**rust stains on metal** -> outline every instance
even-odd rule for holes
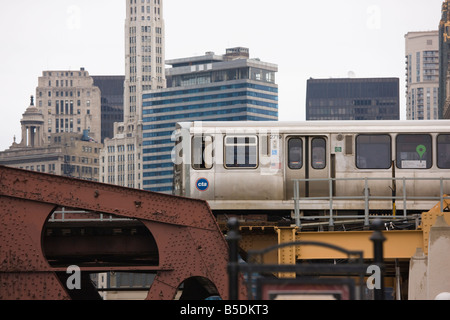
[[[148,293],[148,299],[173,299],[180,284],[187,279],[193,277],[202,277],[210,280],[216,286],[218,293],[224,299],[228,299],[228,278],[227,274],[228,246],[222,233],[207,203],[202,201],[149,192],[34,172],[26,171],[0,166],[0,293],[0,299],[69,299],[73,296],[65,286],[60,274],[65,268],[50,264],[44,251],[43,238],[44,226],[51,215],[58,207],[75,208],[100,214],[111,215],[138,221],[150,232],[155,241],[149,246],[145,246],[139,238],[133,238],[134,247],[131,251],[118,241],[106,241],[103,251],[109,253],[141,255],[150,256],[154,250],[158,257],[156,265],[145,264],[125,265],[113,262],[81,266],[81,272],[93,271],[100,272],[134,270],[156,272],[156,277]],[[89,237],[81,238],[82,234],[75,236],[73,241],[81,240],[76,247],[77,251],[67,257],[81,257],[88,252],[97,254],[102,252],[102,246],[90,246]],[[67,251],[68,244],[66,240],[46,245],[50,253],[60,257]],[[242,296],[247,295],[243,286]]]

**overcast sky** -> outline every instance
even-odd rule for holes
[[[274,0],[163,0],[166,31],[166,59],[171,59],[202,55],[209,50],[222,55],[227,48],[241,46],[249,48],[251,57],[279,65],[277,83],[279,87],[279,110],[280,120],[305,120],[306,81],[310,78],[345,78],[351,73],[358,77],[400,77],[400,93],[402,117],[405,113],[405,34],[411,31],[426,31],[438,29],[443,0],[328,0],[315,1]],[[0,151],[9,148],[15,135],[21,141],[20,120],[29,103],[30,95],[35,95],[38,79],[44,70],[78,70],[83,66],[92,75],[124,75],[124,29],[126,0],[24,0],[2,2],[0,13],[1,46],[0,55]]]

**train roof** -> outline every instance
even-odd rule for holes
[[[368,121],[364,120],[360,121],[298,121],[294,122],[288,121],[232,121],[224,122],[216,121],[181,122],[177,124],[182,128],[188,129],[195,128],[197,130],[201,128],[210,130],[215,129],[221,131],[228,129],[275,129],[283,132],[300,131],[314,133],[326,132],[333,133],[358,132],[412,132],[450,132],[450,120],[386,120]]]

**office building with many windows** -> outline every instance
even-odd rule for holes
[[[306,120],[400,120],[399,97],[399,78],[345,78],[343,79],[309,79],[307,83]]]
[[[51,134],[56,133],[74,133],[83,134],[85,130],[89,131],[89,135],[97,141],[101,142],[101,92],[99,88],[94,85],[94,80],[84,68],[77,71],[69,70],[62,70],[44,71],[38,79],[38,85],[36,89],[36,106],[44,117],[44,124],[43,128],[46,142],[51,142]]]
[[[106,138],[114,138],[114,123],[119,122],[123,122],[124,112],[123,108],[124,96],[124,92],[123,88],[124,84],[124,76],[92,76],[95,86],[99,88],[101,92],[101,138],[103,143]]]
[[[200,121],[278,121],[278,86],[275,80],[275,76],[278,69],[276,65],[249,58],[249,49],[239,47],[227,49],[226,55],[219,55],[209,52],[202,56],[178,59],[167,61],[172,67],[166,70],[167,88],[153,91],[144,94],[143,99],[143,182],[145,190],[167,193],[171,193],[173,188],[173,167],[172,154],[174,143],[172,137],[177,122]]]
[[[439,26],[439,119],[450,119],[450,74],[449,70],[450,56],[450,19],[449,0],[445,0],[442,5],[442,15],[441,20]]]
[[[406,55],[406,84],[407,88],[406,97],[406,112],[407,120],[431,120],[439,118],[438,109],[439,75],[439,31],[428,31],[426,32],[410,32],[405,35]]]
[[[163,16],[163,0],[125,0],[127,13],[125,24],[125,68],[123,122],[114,123],[114,137],[104,141],[105,146],[101,153],[100,159],[101,163],[100,182],[108,183],[133,188],[142,189],[142,163],[141,152],[142,146],[142,99],[144,91],[166,88],[165,69],[165,28]]]
[[[30,105],[26,110],[21,120],[22,134],[22,139],[17,143],[15,138],[10,148],[4,151],[0,152],[0,165],[40,172],[93,181],[98,181],[99,175],[99,153],[103,145],[94,141],[88,135],[87,129],[84,133],[62,131],[49,133],[44,129],[46,124],[44,114],[34,104],[34,96]]]
[[[38,79],[38,85],[36,89],[36,106],[42,113],[44,117],[44,130],[46,134],[46,141],[50,142],[50,135],[56,133],[72,133],[83,134],[87,129],[89,136],[99,142],[103,142],[105,138],[111,138],[113,134],[114,122],[123,121],[123,90],[124,76],[91,76],[84,67],[79,70],[53,70],[44,71]]]

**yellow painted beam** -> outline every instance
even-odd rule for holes
[[[298,232],[298,229],[294,227],[280,228],[266,228],[263,232],[256,227],[252,230],[245,228],[241,229],[242,233],[242,239],[240,243],[241,249],[245,251],[264,249],[265,248],[283,243],[295,241],[309,241],[329,243],[343,248],[350,251],[362,251],[364,259],[373,259],[373,244],[370,238],[374,231],[353,231],[331,232]],[[395,231],[382,231],[386,239],[384,243],[384,255],[385,259],[410,259],[415,253],[417,248],[421,248],[425,251],[423,236],[423,230],[407,231],[393,230]],[[306,260],[311,259],[343,259],[347,257],[339,252],[325,248],[314,246],[296,246],[294,256],[291,247],[273,251],[265,256],[261,263],[271,263],[288,264],[295,263],[296,259]]]
[[[316,232],[299,232],[295,226],[289,227],[259,226],[248,226],[241,228],[242,235],[241,248],[245,251],[262,249],[284,243],[296,241],[305,241],[322,242],[336,245],[350,251],[362,251],[364,259],[373,259],[373,244],[370,238],[374,231]],[[430,230],[439,215],[443,215],[449,225],[450,223],[450,212],[441,212],[441,209],[447,210],[450,209],[450,200],[444,199],[443,208],[439,203],[427,212],[422,213],[422,223],[419,230],[411,231],[396,230],[390,231],[383,231],[383,235],[387,238],[384,244],[384,259],[410,259],[415,253],[418,248],[422,248],[426,255],[428,251],[428,238]],[[303,260],[314,259],[343,259],[347,257],[339,252],[325,248],[314,246],[298,246],[295,248],[284,248],[266,255],[261,263],[280,264],[294,264],[297,259]],[[444,195],[445,198],[449,195]]]
[[[284,248],[278,249],[278,265],[296,265],[296,248],[293,246],[289,246]],[[296,228],[288,227],[280,227],[275,229],[278,235],[278,244],[287,243],[296,241]],[[278,278],[295,278],[297,274],[293,273],[278,273]]]
[[[362,251],[364,259],[373,259],[373,243],[370,239],[374,231],[357,231],[355,232],[312,232],[298,233],[296,241],[311,241],[329,243],[350,251]],[[384,231],[383,234],[387,240],[384,243],[384,259],[404,258],[409,259],[415,254],[417,248],[423,248],[423,236],[422,231]],[[297,258],[302,260],[315,259],[343,259],[347,257],[343,253],[326,248],[314,246],[297,246]]]
[[[241,240],[239,243],[240,248],[245,252],[253,250],[261,250],[270,247],[278,245],[278,237],[276,232],[272,226],[272,228],[256,227],[245,227],[241,229]],[[264,261],[259,261],[259,263],[268,264],[278,264],[278,253],[276,249],[267,254],[263,257]]]
[[[427,256],[428,252],[429,235],[431,228],[435,223],[438,216],[443,216],[449,226],[450,224],[450,212],[441,212],[441,203],[437,203],[430,211],[422,213],[422,219],[420,228],[423,230],[423,242],[424,252]],[[444,199],[443,203],[443,207],[442,210],[448,210],[450,207],[450,200]],[[444,195],[445,198],[449,195]]]

